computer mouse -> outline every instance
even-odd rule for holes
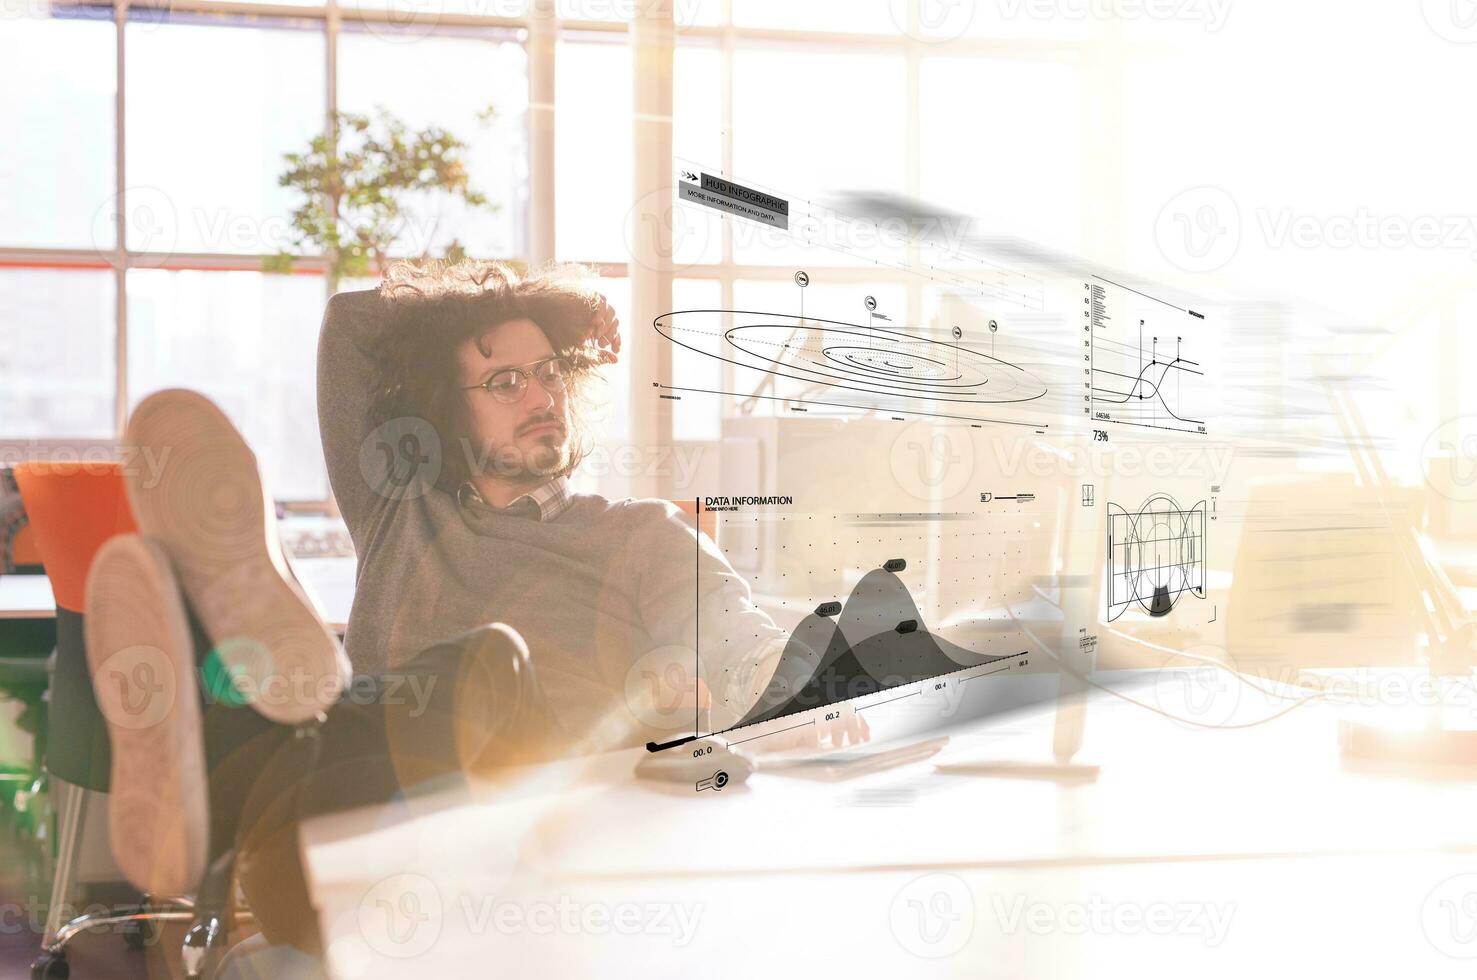
[[[691,784],[695,792],[711,791],[720,792],[727,787],[744,783],[753,772],[753,765],[747,757],[730,748],[720,738],[712,737],[692,741],[644,754],[635,767],[635,773],[638,778],[681,784]]]

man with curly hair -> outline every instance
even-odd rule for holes
[[[662,736],[652,724],[691,725],[694,715],[640,702],[653,696],[649,681],[692,670],[695,642],[702,653],[702,688],[694,695],[710,707],[714,728],[733,722],[752,706],[782,647],[785,635],[751,600],[749,590],[718,549],[667,500],[617,500],[571,492],[568,479],[590,448],[586,425],[599,366],[615,362],[623,346],[618,318],[579,267],[557,267],[525,276],[498,262],[394,266],[377,292],[340,294],[328,306],[319,352],[320,425],[332,486],[359,555],[359,576],[345,643],[356,670],[393,669],[431,645],[486,623],[506,623],[527,642],[545,700],[565,735],[592,748]]]

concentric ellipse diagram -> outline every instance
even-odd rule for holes
[[[1027,370],[1005,360],[957,344],[922,338],[892,329],[811,318],[749,311],[691,310],[663,314],[653,322],[658,333],[680,347],[804,386],[792,395],[798,400],[815,400],[814,391],[824,388],[824,398],[847,400],[859,408],[922,411],[922,403],[934,403],[954,411],[971,406],[991,406],[1029,402],[1046,395],[1046,386]]]

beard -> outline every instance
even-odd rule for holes
[[[535,446],[524,453],[523,472],[532,477],[545,478],[555,475],[568,465],[570,458],[570,450],[567,437],[562,434],[557,437],[541,437]]]
[[[573,451],[566,434],[539,436],[530,443],[521,446],[516,442],[489,446],[481,451],[467,444],[469,471],[474,474],[488,476],[511,483],[523,483],[547,479],[565,471],[572,463]]]

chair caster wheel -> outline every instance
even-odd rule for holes
[[[121,930],[126,946],[132,950],[142,950],[156,944],[159,938],[160,932],[159,923],[151,921],[140,921],[136,920],[122,924]]]
[[[213,972],[213,968],[224,954],[223,946],[226,936],[222,917],[213,913],[204,913],[187,931],[181,951],[181,960],[187,977],[194,980]]]
[[[69,965],[63,956],[44,952],[31,963],[31,980],[68,980],[70,973]]]

